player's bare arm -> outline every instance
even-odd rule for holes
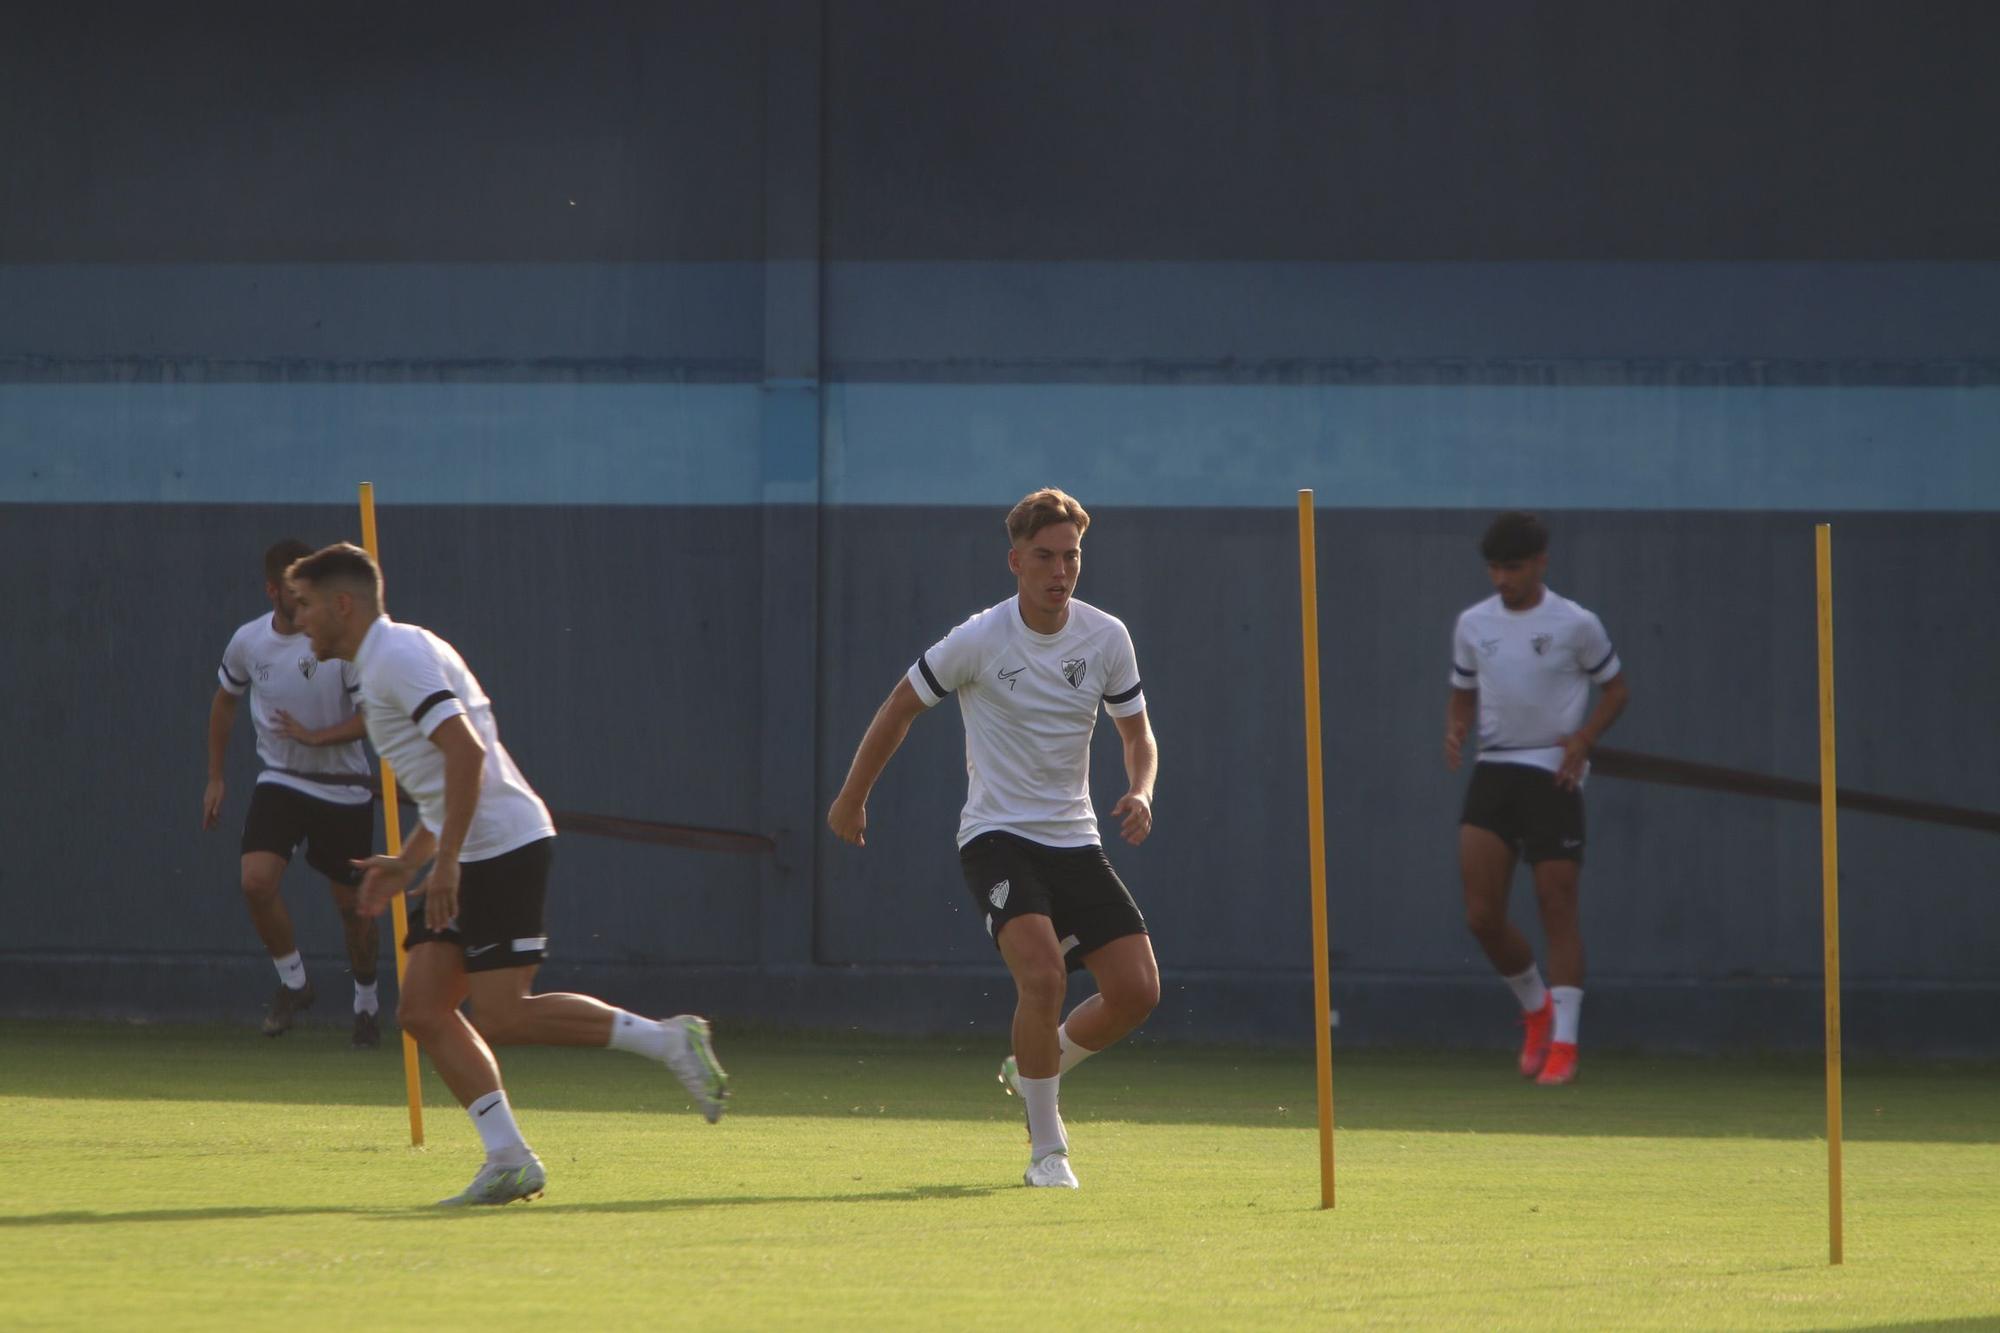
[[[1452,688],[1448,702],[1443,751],[1448,770],[1457,771],[1463,763],[1463,746],[1477,711],[1478,691]]]
[[[866,799],[889,761],[903,741],[913,720],[927,709],[907,679],[901,679],[879,708],[857,749],[842,789],[831,805],[826,822],[837,837],[856,846],[865,846]]]
[[[460,877],[459,855],[479,800],[486,750],[468,719],[462,713],[447,720],[433,731],[429,739],[444,753],[445,809],[426,888],[426,920],[432,929],[442,929],[457,915]]]
[[[1121,735],[1129,789],[1113,808],[1112,814],[1121,818],[1121,835],[1132,845],[1143,843],[1153,829],[1152,805],[1158,760],[1157,744],[1146,710],[1113,719]]]
[[[311,747],[322,747],[346,744],[363,740],[366,736],[365,719],[358,713],[331,727],[316,729],[307,728],[283,708],[275,711],[276,726],[274,730],[280,736]]]
[[[1624,672],[1600,686],[1598,700],[1590,716],[1581,729],[1563,739],[1564,757],[1557,775],[1558,785],[1572,789],[1577,786],[1591,750],[1624,711],[1629,701],[1629,692]]]
[[[358,897],[358,908],[365,916],[379,916],[395,895],[409,892],[435,853],[437,839],[420,821],[398,855],[379,854],[354,863],[365,871]]]
[[[208,769],[202,805],[201,827],[205,830],[213,828],[217,825],[225,793],[224,767],[226,752],[239,702],[238,697],[218,687],[211,705],[207,736]]]

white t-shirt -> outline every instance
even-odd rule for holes
[[[220,687],[235,697],[250,693],[250,713],[257,733],[256,750],[265,767],[256,781],[287,786],[315,798],[340,804],[362,804],[372,800],[370,764],[360,741],[334,746],[311,747],[278,735],[276,714],[283,709],[307,729],[320,730],[348,721],[354,714],[354,675],[351,663],[318,661],[304,633],[279,634],[273,626],[273,616],[267,613],[235,630],[217,670]],[[299,774],[319,774],[360,779],[352,783],[318,782]]]
[[[477,805],[461,851],[461,862],[483,862],[555,833],[547,808],[520,773],[500,741],[490,701],[456,649],[428,630],[381,617],[369,628],[354,658],[360,685],[359,699],[370,739],[378,753],[392,765],[397,781],[417,799],[422,823],[436,835],[442,828],[445,812],[445,764],[443,751],[429,741],[433,732],[452,716],[466,716],[485,748],[483,777]]]
[[[1585,719],[1590,682],[1608,683],[1623,667],[1597,615],[1546,588],[1537,606],[1520,612],[1507,610],[1497,594],[1460,613],[1454,635],[1452,686],[1479,692],[1479,761],[1527,764],[1557,772],[1564,758],[1560,739],[1576,731]]]
[[[1002,830],[1050,847],[1079,847],[1101,842],[1089,792],[1089,747],[1100,704],[1114,717],[1133,716],[1146,708],[1134,650],[1124,623],[1102,611],[1072,598],[1065,627],[1055,635],[1041,635],[1025,625],[1014,597],[965,620],[910,667],[908,679],[927,708],[957,692],[966,734],[968,793],[957,838],[961,847],[982,832]]]

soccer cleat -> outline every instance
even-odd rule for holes
[[[315,996],[309,980],[304,987],[294,990],[282,984],[278,988],[263,1020],[262,1033],[270,1037],[280,1036],[292,1027],[297,1013],[311,1007]]]
[[[504,1205],[516,1200],[531,1201],[542,1196],[546,1181],[546,1173],[539,1159],[531,1154],[526,1163],[505,1165],[489,1161],[484,1163],[467,1188],[459,1194],[438,1202],[438,1207],[451,1207],[481,1205]]]
[[[1545,997],[1543,1006],[1535,1012],[1524,1014],[1520,1020],[1525,1030],[1519,1058],[1519,1068],[1522,1078],[1534,1078],[1540,1073],[1549,1054],[1554,1014],[1552,999]]]
[[[351,1049],[362,1050],[379,1048],[381,1037],[378,1016],[373,1012],[363,1011],[355,1013],[350,1044]]]
[[[1070,1166],[1066,1151],[1056,1150],[1031,1163],[1023,1175],[1024,1184],[1030,1187],[1047,1187],[1079,1189],[1079,1183]]]
[[[1576,1044],[1568,1042],[1554,1042],[1549,1047],[1546,1060],[1536,1080],[1537,1084],[1543,1086],[1565,1085],[1573,1082],[1577,1075],[1578,1057]]]
[[[668,1031],[668,1052],[664,1061],[681,1083],[709,1123],[716,1123],[722,1116],[729,1096],[728,1077],[714,1055],[709,1022],[697,1015],[680,1015],[663,1021]]]
[[[1008,1096],[1016,1096],[1019,1092],[1017,1081],[1018,1077],[1017,1059],[1011,1054],[1001,1062],[997,1078]]]

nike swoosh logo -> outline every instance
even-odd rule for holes
[[[472,957],[480,955],[497,947],[497,945],[488,943],[483,945],[467,947],[464,951],[467,957]]]
[[[1025,670],[1025,667],[1018,667],[1010,670],[1006,669],[1002,669],[998,672],[999,678],[1005,681],[1011,681],[1022,672]]]

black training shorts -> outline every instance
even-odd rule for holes
[[[1558,786],[1554,772],[1532,765],[1504,762],[1477,762],[1469,782],[1460,823],[1492,831],[1531,865],[1547,860],[1571,860],[1581,864],[1586,837],[1583,800],[1579,791]]]
[[[555,838],[549,836],[489,859],[461,863],[459,912],[443,930],[433,931],[425,924],[422,895],[412,900],[405,949],[437,940],[460,947],[468,973],[540,964],[548,954],[543,912]]]
[[[352,862],[370,857],[374,826],[373,803],[343,804],[320,799],[279,782],[256,783],[244,823],[241,845],[242,853],[268,852],[289,861],[295,848],[304,843],[306,863],[337,883],[348,886],[359,885],[362,873]]]
[[[983,914],[989,935],[997,941],[1000,928],[1016,916],[1037,914],[1049,917],[1063,949],[1068,970],[1081,970],[1086,956],[1111,941],[1129,935],[1147,933],[1145,921],[1133,898],[1098,845],[1070,848],[1051,848],[1007,832],[989,831],[973,838],[959,850],[965,883]]]

